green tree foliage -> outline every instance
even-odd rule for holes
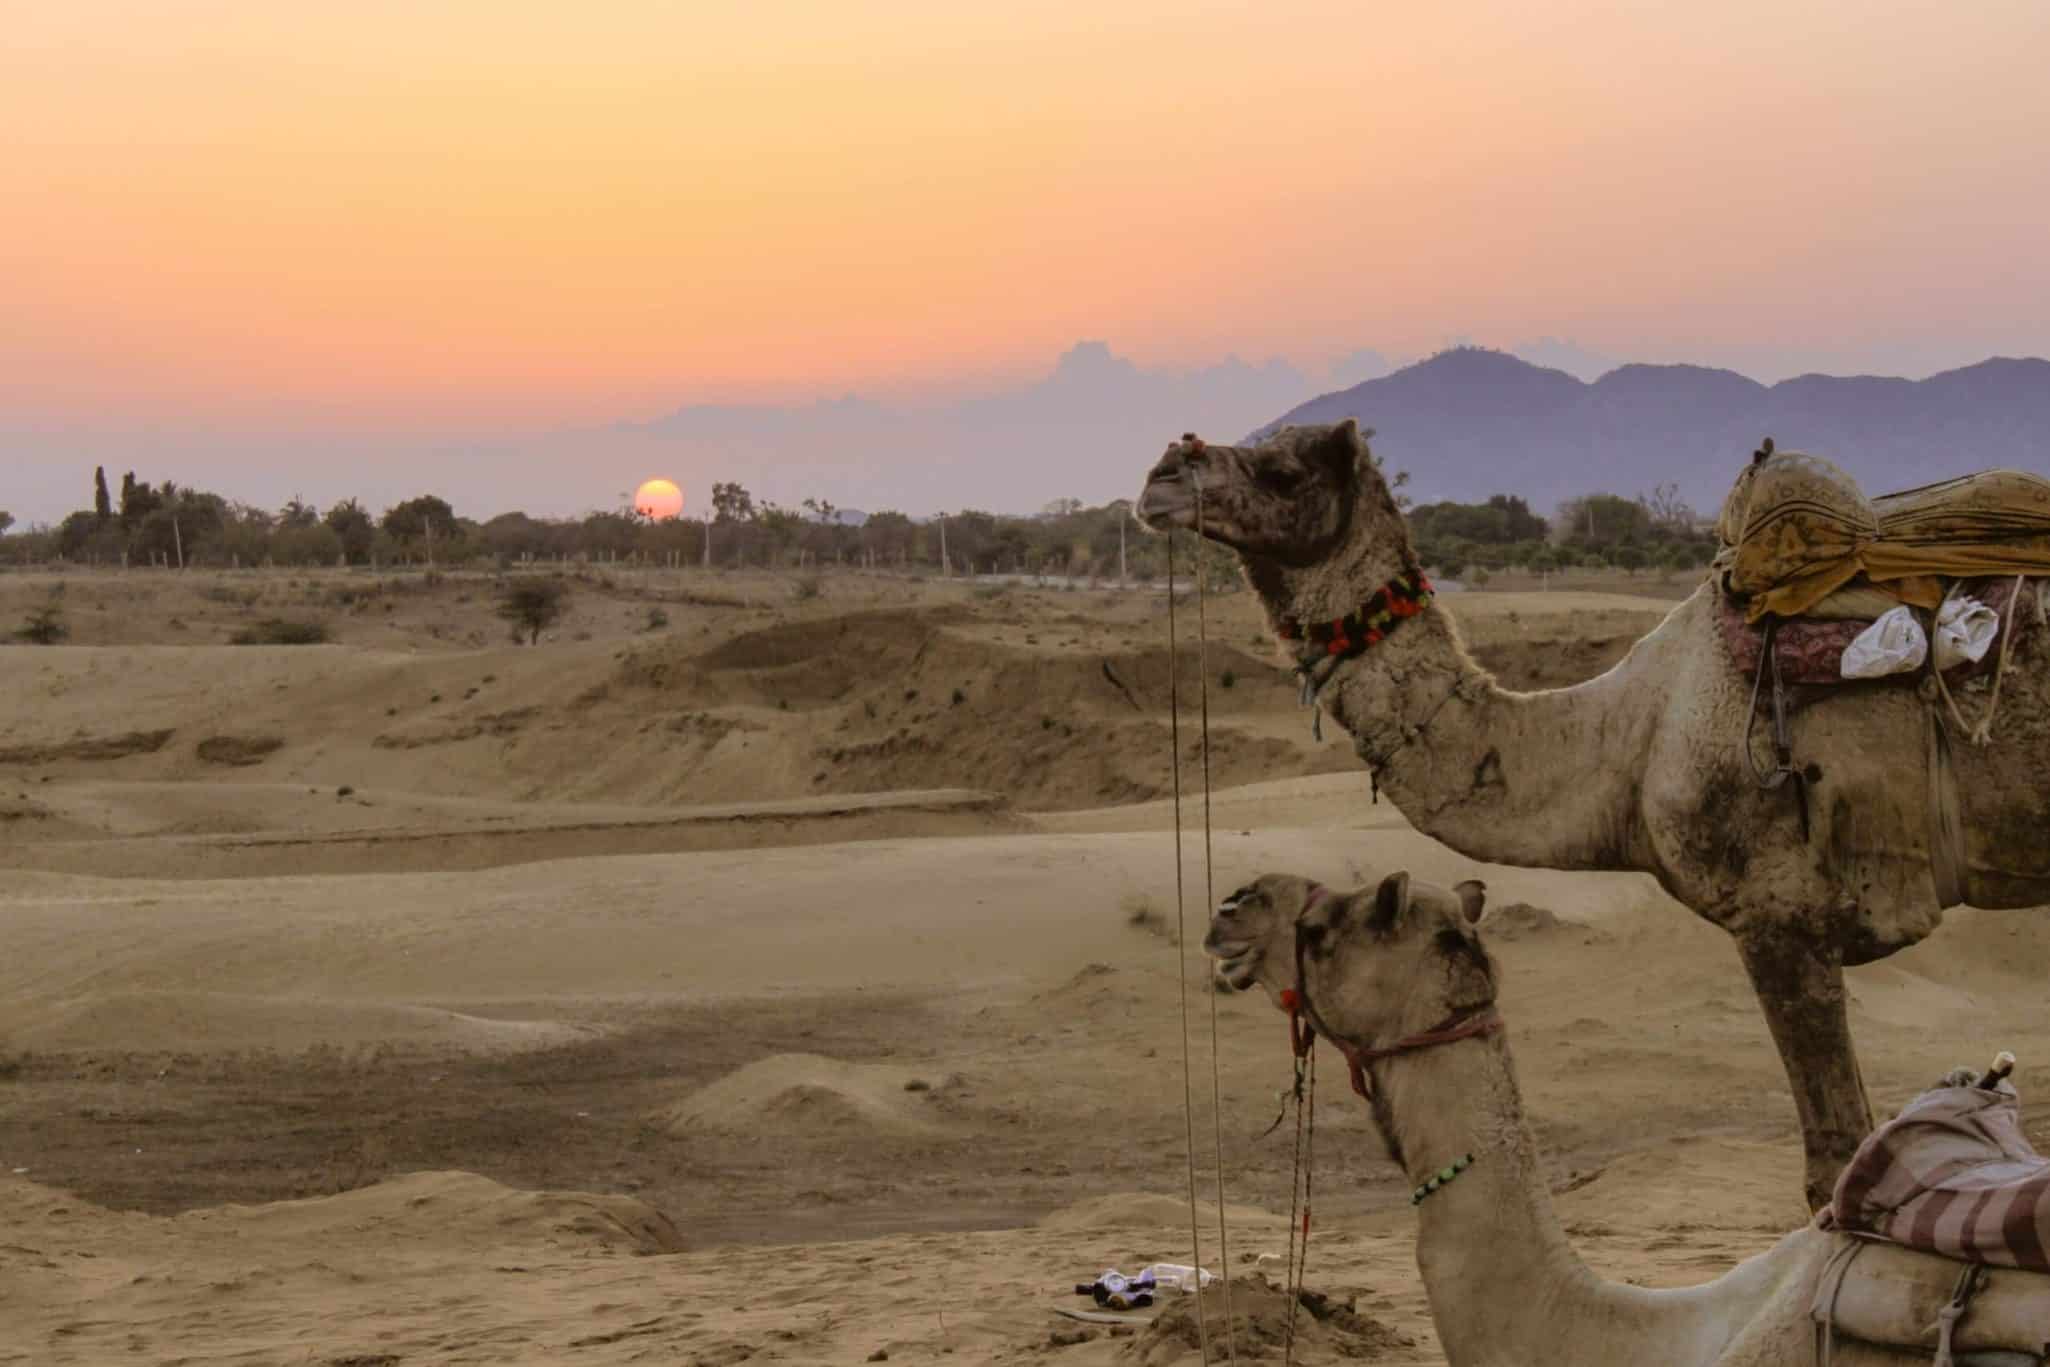
[[[96,467],[94,473],[94,515],[99,522],[104,523],[112,517],[112,507],[105,474],[104,467]]]
[[[15,519],[9,511],[0,508],[0,535],[4,535],[15,524]]]
[[[330,508],[323,519],[325,525],[336,537],[343,555],[349,564],[368,564],[375,541],[375,526],[371,518],[356,499],[350,498],[337,503]]]
[[[749,492],[737,482],[715,483],[712,487],[712,501],[715,512],[715,521],[720,524],[751,521],[757,515],[754,502]]]
[[[519,578],[509,583],[500,594],[497,609],[498,616],[510,623],[515,642],[525,634],[530,644],[537,645],[541,632],[559,620],[567,601],[567,585],[561,578]]]
[[[400,503],[387,510],[380,523],[380,528],[399,544],[406,546],[432,538],[436,541],[452,541],[460,534],[453,508],[444,500],[435,495],[423,495]]]

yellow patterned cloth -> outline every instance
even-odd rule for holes
[[[2008,574],[2050,575],[2050,480],[2014,470],[1992,470],[1869,500],[1851,477],[1825,458],[1786,451],[1755,460],[1738,479],[1718,518],[1718,533],[1724,547],[1717,564],[1730,588],[1748,597],[1747,618],[1754,622],[1768,614],[1798,617],[1860,576],[1899,601],[1934,609],[1942,593],[1940,578]]]

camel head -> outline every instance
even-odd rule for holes
[[[1277,1006],[1284,1005],[1283,991],[1300,988],[1313,1024],[1326,1034],[1370,1049],[1435,1025],[1454,1014],[1485,1006],[1495,1000],[1496,970],[1475,929],[1484,907],[1484,887],[1471,880],[1447,890],[1395,873],[1374,887],[1341,893],[1293,875],[1267,874],[1227,896],[1214,914],[1203,948],[1217,961],[1217,974],[1236,989],[1263,986]]]
[[[1330,556],[1344,541],[1362,513],[1385,511],[1395,535],[1402,531],[1393,500],[1355,420],[1349,418],[1335,425],[1288,426],[1255,446],[1212,446],[1190,437],[1171,445],[1150,472],[1133,513],[1149,530],[1195,529],[1200,498],[1202,535],[1243,553],[1293,566],[1313,565]],[[1364,530],[1381,535],[1379,525]]]

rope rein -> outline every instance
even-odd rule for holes
[[[1206,910],[1215,908],[1210,734],[1207,650],[1207,578],[1202,565],[1203,509],[1200,477],[1192,466],[1189,474],[1195,493],[1196,564],[1194,569],[1198,615],[1198,657],[1203,803],[1203,837],[1205,900]],[[1211,1063],[1213,1135],[1221,1284],[1228,1360],[1236,1365],[1235,1338],[1231,1309],[1230,1263],[1223,1170],[1218,994],[1214,989],[1208,992]],[[1199,1258],[1196,1277],[1200,1319],[1201,1272]]]
[[[1173,538],[1171,531],[1167,536],[1166,553],[1168,602],[1171,768],[1173,794],[1177,946],[1185,1126],[1187,1183],[1192,1247],[1198,1303],[1197,1318],[1202,1361],[1209,1367],[1211,1356],[1207,1321],[1201,1313],[1201,1243],[1196,1171],[1192,1049],[1188,1007],[1186,908],[1181,810],[1182,790],[1179,720],[1180,716]]]

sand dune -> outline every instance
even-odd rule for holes
[[[1352,887],[1401,867],[1438,882],[1483,878],[1515,1050],[1563,1219],[1597,1269],[1652,1285],[1702,1280],[1802,1218],[1792,1102],[1732,946],[1641,877],[1493,868],[1453,855],[1375,804],[1342,736],[1317,745],[1244,595],[1211,603],[1215,876],[1202,868],[1204,801],[1184,793],[1186,905],[1177,909],[1165,717],[1169,666],[1154,598],[832,577],[826,602],[800,601],[770,576],[587,579],[557,637],[532,650],[502,646],[481,575],[380,586],[324,575],[80,577],[67,591],[82,645],[0,653],[0,922],[0,1362],[678,1363],[1046,1360],[1076,1366],[1194,1361],[1186,1304],[1145,1338],[1054,1316],[1098,1270],[1190,1259],[1184,1095],[1193,1096],[1203,1258],[1213,1261],[1218,1150],[1234,1270],[1253,1274],[1287,1246],[1290,1136],[1264,1133],[1291,1076],[1284,1019],[1259,997],[1214,995],[1194,948],[1211,897],[1277,868]],[[2044,1058],[2050,916],[1956,912],[1925,945],[1851,974],[1853,1026],[1880,1106],[1999,1046]],[[1319,1093],[1314,1359],[1441,1363],[1414,1273],[1405,1186],[1342,1085]],[[1512,683],[1551,684],[1604,667],[1665,605],[1604,594],[1481,594],[1454,604],[1481,654]],[[251,614],[325,613],[341,645],[288,650],[220,644]],[[1248,1285],[1244,1332],[1272,1325],[1278,1302]],[[49,585],[2,577],[0,607]],[[1192,1007],[1186,1076],[1179,1002]]]
[[[862,1065],[813,1054],[779,1054],[760,1059],[655,1112],[650,1119],[667,1134],[685,1134],[694,1129],[721,1130],[732,1133],[877,1131],[904,1134],[937,1133],[945,1128],[929,1102],[948,1085],[946,1078],[934,1079],[921,1069],[886,1065]]]

